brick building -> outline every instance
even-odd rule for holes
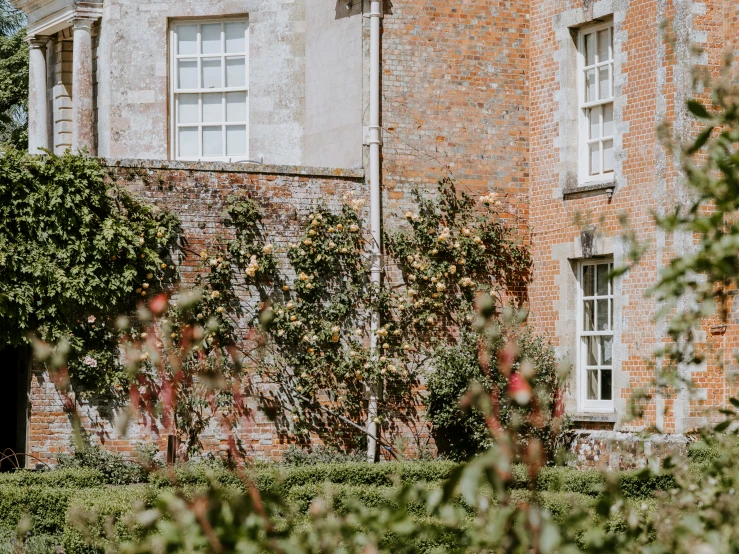
[[[596,460],[618,466],[625,455],[639,450],[624,433],[655,424],[663,429],[668,447],[705,420],[704,407],[723,404],[729,392],[723,368],[711,363],[693,376],[699,387],[698,398],[658,399],[642,422],[624,421],[629,395],[655,375],[647,359],[662,340],[664,329],[652,320],[655,307],[642,296],[672,254],[690,246],[691,238],[669,236],[655,228],[651,214],[669,209],[683,195],[675,163],[661,150],[654,130],[660,121],[668,118],[687,137],[692,127],[682,106],[691,89],[690,67],[697,63],[718,71],[724,50],[737,47],[739,8],[734,0],[388,0],[110,0],[95,3],[66,0],[12,0],[28,14],[31,55],[29,150],[82,148],[116,166],[135,192],[178,212],[190,240],[200,242],[216,229],[223,200],[232,190],[247,190],[268,208],[268,224],[288,241],[297,232],[293,214],[307,213],[315,199],[336,200],[348,189],[367,196],[381,184],[382,225],[398,226],[414,185],[430,186],[442,175],[452,174],[465,190],[480,194],[495,191],[506,198],[506,210],[529,231],[535,270],[529,292],[533,326],[555,344],[559,356],[573,367],[567,394],[567,409],[580,431],[575,447],[585,464]],[[28,391],[20,378],[10,398],[18,415],[13,444],[49,461],[68,447],[69,426],[53,387],[40,372],[31,372]],[[643,264],[612,284],[604,276],[626,257],[617,215],[627,209],[631,223],[653,246]],[[260,416],[245,433],[258,456],[278,457],[286,445]],[[90,423],[100,423],[110,434],[109,446],[124,450],[144,434],[119,441],[100,406],[86,406]],[[730,347],[736,328],[707,329],[707,342]],[[673,23],[677,42],[667,46],[659,29],[663,20]],[[166,192],[144,186],[141,171],[151,180],[172,184]],[[703,46],[704,54],[694,56],[689,44]]]

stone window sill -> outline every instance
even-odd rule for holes
[[[609,195],[610,198],[616,189],[616,184],[614,180],[608,180],[610,181],[599,182],[591,184],[582,184],[584,185],[566,187],[563,191],[563,197],[566,198],[575,195],[585,193],[605,193]]]
[[[574,414],[569,414],[570,420],[574,422],[608,423],[615,423],[616,419],[615,413],[572,413]]]

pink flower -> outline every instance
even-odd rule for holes
[[[514,373],[510,376],[508,391],[510,396],[516,403],[522,406],[526,405],[531,401],[532,391],[530,384],[518,373]]]

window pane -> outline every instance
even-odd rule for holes
[[[599,99],[603,99],[610,98],[611,94],[610,87],[610,77],[609,66],[599,68]]]
[[[222,127],[219,126],[215,127],[203,127],[203,155],[207,157],[219,156],[223,156],[223,144]]]
[[[589,400],[598,400],[598,370],[592,370],[587,372],[587,396]]]
[[[606,366],[612,365],[612,353],[613,337],[602,337],[601,344],[601,365]]]
[[[226,52],[229,53],[246,53],[245,31],[246,29],[245,23],[240,22],[238,23],[226,23],[225,28]]]
[[[609,311],[608,313],[609,302],[606,298],[601,300],[597,300],[597,331],[605,331],[609,330],[608,324],[609,322]]]
[[[178,87],[181,89],[198,89],[197,60],[179,60],[178,65]]]
[[[583,319],[583,331],[594,331],[595,311],[595,305],[593,300],[584,300]]]
[[[600,400],[612,400],[612,370],[601,370],[601,393]]]
[[[603,141],[604,156],[603,165],[603,169],[604,173],[613,171],[613,140]]]
[[[590,33],[585,36],[585,58],[587,66],[595,64],[595,56],[596,48],[595,43],[596,37],[595,33]]]
[[[609,292],[608,287],[609,281],[608,276],[610,272],[610,264],[600,264],[596,266],[597,268],[597,296],[607,296]]]
[[[221,24],[205,24],[201,26],[202,46],[202,54],[214,54],[221,53]]]
[[[600,152],[600,146],[598,142],[593,144],[589,145],[590,171],[590,175],[595,175],[600,174],[601,167]]]
[[[246,121],[246,92],[233,92],[226,94],[226,107],[227,115],[226,120],[229,122],[239,122]]]
[[[238,57],[236,58],[228,58],[226,61],[226,77],[227,87],[243,87],[246,83],[246,76],[245,57]]]
[[[583,289],[583,295],[587,297],[594,295],[594,289],[595,291],[594,282],[594,271],[595,267],[592,265],[583,265],[583,281],[582,285]]]
[[[203,122],[210,123],[219,122],[219,123],[223,121],[222,94],[220,93],[203,94]]]
[[[178,132],[179,152],[179,157],[196,157],[199,155],[198,148],[198,128],[180,128]]]
[[[222,87],[221,70],[221,59],[202,59],[202,74],[203,88],[207,89],[210,88],[218,88]]]
[[[586,349],[586,366],[598,366],[598,360],[599,337],[584,337],[584,342]]]
[[[610,329],[614,329],[613,321],[614,317],[614,311],[613,300],[611,299],[609,300],[610,314],[610,322],[609,320]]]
[[[197,54],[197,25],[181,25],[177,27],[177,53],[180,55],[188,55]]]
[[[601,137],[600,130],[600,116],[601,108],[599,107],[588,109],[588,114],[590,134],[590,139],[597,139]]]
[[[228,126],[226,130],[227,138],[227,155],[231,156],[246,155],[246,126],[241,125],[239,126]]]
[[[601,136],[608,137],[613,136],[613,104],[608,104],[603,107],[603,135]]]
[[[602,62],[606,61],[610,59],[609,50],[610,41],[609,36],[609,30],[605,29],[598,32],[598,61]]]
[[[596,100],[596,76],[595,69],[591,69],[586,72],[585,93],[585,101],[588,102]]]
[[[178,116],[178,123],[197,123],[199,120],[199,109],[198,94],[181,94],[177,96],[179,109]]]

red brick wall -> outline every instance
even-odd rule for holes
[[[288,242],[297,240],[299,233],[298,219],[308,214],[319,201],[330,207],[340,205],[342,196],[351,191],[361,195],[365,189],[362,171],[326,170],[272,167],[266,170],[274,173],[246,173],[243,167],[224,165],[225,170],[213,170],[214,164],[195,164],[133,161],[112,170],[115,178],[137,196],[177,214],[181,221],[189,249],[197,253],[217,234],[223,231],[221,222],[225,199],[232,194],[246,192],[262,206],[264,216],[265,231],[275,245],[277,253],[284,252]],[[29,424],[29,451],[44,462],[53,462],[58,453],[69,451],[72,432],[70,420],[64,412],[61,397],[44,372],[34,371],[31,380],[31,412]],[[98,398],[89,403],[81,403],[79,409],[85,429],[111,450],[130,453],[136,443],[157,440],[141,426],[133,425],[127,437],[120,437],[115,428],[114,410]],[[242,428],[242,439],[254,456],[279,460],[290,442],[289,438],[279,434],[268,418],[258,410],[255,402],[250,403],[255,417]],[[227,450],[227,436],[215,425],[201,437],[207,451]],[[166,437],[158,440],[161,453],[166,451]],[[184,262],[186,268],[195,264],[193,259]]]
[[[459,182],[462,190],[479,194],[495,190],[509,195],[511,211],[522,218],[522,226],[526,225],[529,163],[527,154],[529,137],[528,40],[528,0],[386,0],[382,41],[382,98],[384,211],[387,218],[402,216],[408,203],[408,193],[415,184],[428,191],[440,177],[451,173]]]
[[[718,0],[698,3],[649,0],[633,0],[612,3],[626,9],[616,16],[617,62],[622,70],[615,83],[622,88],[616,103],[622,105],[621,129],[623,144],[616,173],[617,186],[611,200],[604,191],[562,197],[561,172],[575,169],[562,162],[562,84],[558,78],[564,63],[556,26],[570,10],[578,10],[586,21],[589,6],[606,3],[569,0],[544,0],[531,4],[531,119],[530,142],[531,190],[530,219],[533,230],[534,278],[529,292],[535,326],[573,361],[574,339],[562,326],[567,311],[574,309],[574,297],[568,305],[561,298],[569,269],[564,251],[578,239],[583,226],[574,223],[578,215],[614,246],[611,250],[619,263],[624,253],[617,243],[622,231],[618,215],[628,211],[630,224],[651,247],[642,262],[621,280],[619,325],[622,333],[616,344],[621,358],[621,385],[617,391],[617,406],[622,415],[629,399],[638,388],[648,386],[656,371],[649,360],[663,341],[664,329],[654,322],[655,302],[643,299],[645,291],[656,282],[659,269],[686,246],[679,239],[656,229],[653,214],[674,209],[677,200],[687,198],[678,181],[678,164],[665,154],[656,136],[656,126],[663,120],[671,121],[685,138],[695,131],[682,108],[690,92],[690,65],[694,60],[717,73],[728,32],[737,33],[724,23],[724,10],[735,14],[735,9]],[[657,403],[651,402],[643,419],[620,428],[637,428],[658,423],[667,432],[685,432],[701,423],[705,408],[726,402],[725,375],[713,358],[704,371],[695,371],[692,376],[708,401],[689,401],[686,396],[664,401],[664,417]],[[692,57],[682,42],[674,49],[662,41],[659,24],[667,19],[677,39],[697,41],[707,50],[704,58]],[[719,346],[726,339],[708,332],[708,346]],[[736,336],[736,321],[725,335]],[[570,384],[574,395],[574,380]]]

